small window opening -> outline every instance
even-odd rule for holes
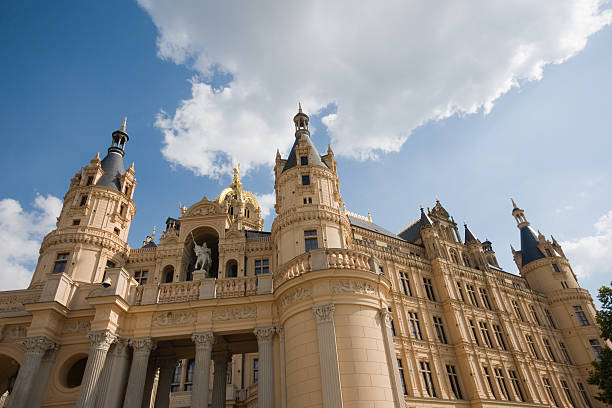
[[[303,175],[302,178],[302,185],[310,185],[310,179],[309,175]]]
[[[67,261],[69,257],[69,253],[59,253],[57,256],[52,273],[62,273],[66,270]]]
[[[72,223],[73,226],[77,226],[80,225],[80,219],[74,219]]]
[[[85,206],[87,203],[88,196],[86,195],[85,195],[81,197],[80,206]]]
[[[308,165],[308,157],[306,156],[301,156],[300,161],[301,165]]]
[[[94,178],[93,176],[89,176],[87,180],[87,185],[92,185],[93,183]]]

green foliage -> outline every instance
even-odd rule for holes
[[[593,361],[592,364],[594,368],[588,379],[588,383],[599,387],[600,392],[596,398],[601,401],[607,404],[612,404],[612,350],[604,346],[601,351],[599,360]],[[601,330],[601,338],[608,340],[612,340],[612,287],[602,286],[599,290],[598,298],[602,305],[601,309],[597,312],[597,322],[600,326]]]

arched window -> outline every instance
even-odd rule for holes
[[[471,264],[469,258],[466,254],[463,254],[463,261],[465,265],[465,266],[470,267],[471,267]]]
[[[232,259],[232,260],[227,261],[226,266],[226,277],[237,277],[238,273],[238,266],[237,261]]]
[[[162,275],[162,279],[164,283],[169,283],[173,282],[174,278],[174,267],[171,265],[167,265],[163,270]]]

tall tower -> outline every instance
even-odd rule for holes
[[[593,360],[598,357],[599,348],[603,341],[599,336],[600,332],[595,320],[596,313],[591,296],[587,290],[581,288],[567,258],[558,242],[552,236],[550,242],[540,232],[536,233],[527,219],[523,210],[512,200],[513,207],[512,214],[517,222],[517,226],[520,231],[521,248],[518,252],[512,249],[515,262],[521,274],[527,281],[532,289],[544,294],[549,307],[545,312],[548,324],[561,330],[563,344],[567,347],[571,361],[579,367],[581,375],[586,379]],[[596,394],[595,388],[592,394]]]
[[[278,249],[279,258],[277,262],[280,265],[300,254],[316,248],[346,248],[350,241],[350,225],[347,218],[341,210],[342,205],[336,163],[332,150],[328,147],[327,155],[321,156],[312,142],[308,128],[309,118],[303,111],[300,103],[298,113],[294,116],[295,132],[295,141],[287,159],[283,160],[277,151],[275,170],[276,218],[272,226],[272,235]]]
[[[119,266],[125,263],[130,248],[126,242],[131,222],[135,213],[135,206],[132,199],[136,182],[133,163],[126,171],[124,164],[125,146],[129,138],[126,129],[126,118],[120,128],[112,133],[112,141],[105,158],[100,160],[99,152],[88,165],[80,169],[71,180],[69,188],[64,197],[63,207],[57,222],[57,228],[46,236],[42,243],[37,266],[33,276],[31,285],[45,281],[47,274],[65,273],[72,281],[91,282],[99,282],[103,280],[105,268]]]

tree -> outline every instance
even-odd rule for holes
[[[600,392],[595,398],[607,404],[612,404],[612,350],[604,345],[602,349],[598,360],[592,362],[594,369],[590,374],[587,383],[599,386]],[[601,337],[608,341],[612,341],[612,287],[602,286],[599,290],[598,298],[603,306],[597,313],[596,319],[601,329]]]

